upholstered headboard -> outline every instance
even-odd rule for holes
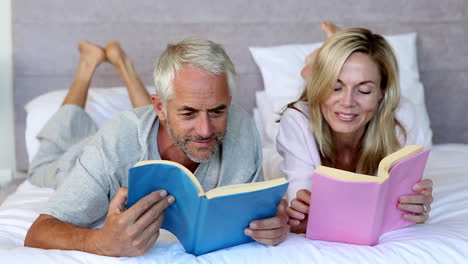
[[[168,43],[173,43],[190,36],[200,36],[223,44],[236,66],[238,74],[238,89],[233,100],[250,111],[255,105],[254,92],[263,89],[261,75],[248,50],[248,46],[261,46],[322,41],[323,35],[317,24],[323,20],[332,20],[344,27],[364,26],[383,34],[418,32],[419,67],[425,88],[426,102],[434,135],[433,143],[446,143],[451,142],[468,143],[468,119],[465,106],[468,101],[468,2],[464,0],[439,1],[435,0],[405,0],[385,1],[291,0],[287,1],[251,0],[232,1],[228,0],[189,1],[180,0],[164,1],[145,0],[135,1],[117,0],[113,1],[99,0],[65,1],[43,0],[17,0],[13,2],[14,30],[14,65],[16,152],[18,169],[25,170],[27,166],[24,136],[25,122],[25,104],[34,97],[47,91],[68,88],[71,83],[78,59],[77,44],[79,40],[85,39],[104,45],[108,40],[115,39],[121,42],[126,51],[134,61],[138,72],[147,86],[152,84],[153,63]],[[99,68],[91,86],[104,87],[123,85],[109,64]]]

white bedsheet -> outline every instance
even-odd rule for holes
[[[0,263],[468,263],[468,145],[440,145],[433,148],[426,171],[425,177],[434,179],[434,201],[430,220],[426,223],[412,226],[384,234],[380,237],[379,245],[372,247],[309,240],[300,235],[290,234],[286,241],[275,247],[270,247],[254,242],[214,252],[197,257],[185,253],[182,247],[170,233],[162,232],[160,238],[151,251],[142,256],[130,258],[119,258],[105,257],[76,251],[44,250],[24,247],[23,242],[27,231],[53,191],[49,189],[35,187],[28,182],[24,182],[15,193],[9,196],[0,207]],[[278,165],[278,158],[273,155],[267,155],[265,164],[271,170]]]

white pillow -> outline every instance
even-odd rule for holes
[[[258,118],[259,120],[257,126],[262,139],[262,143],[264,147],[268,147],[275,146],[277,131],[278,133],[279,123],[275,121],[280,119],[280,113],[282,112],[286,105],[296,100],[298,98],[294,96],[280,96],[272,97],[268,95],[265,91],[261,91],[256,93],[256,97],[257,107],[255,110],[258,114]]]
[[[297,99],[301,92],[304,86],[304,82],[300,74],[300,72],[305,63],[305,57],[313,51],[321,46],[323,43],[315,43],[311,44],[300,44],[265,47],[249,47],[250,51],[262,74],[266,94],[273,103],[277,100],[281,102],[288,97]],[[419,73],[417,61],[416,38],[416,33],[405,34],[390,36],[384,36],[393,48],[399,64],[400,74],[400,83],[402,90],[402,95],[407,98],[415,105],[417,118],[421,121],[420,124],[427,138],[427,141],[432,143],[432,132],[430,127],[430,123],[425,104],[423,86],[419,79]],[[259,112],[266,111],[259,107]],[[268,121],[263,120],[264,123]]]
[[[39,96],[33,99],[24,106],[27,114],[25,135],[26,139],[26,148],[29,161],[31,161],[39,147],[39,141],[35,138],[45,124],[58,109],[62,103],[68,90],[56,90]],[[114,87],[112,88],[91,88],[89,91],[85,111],[89,113],[91,117],[96,123],[98,127],[100,127],[118,113],[132,107],[126,87]],[[154,87],[146,87],[150,93],[154,93]]]

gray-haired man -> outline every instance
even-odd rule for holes
[[[124,211],[127,192],[128,169],[140,160],[155,159],[171,160],[184,165],[196,175],[205,190],[224,185],[262,180],[260,140],[254,124],[249,115],[231,103],[231,92],[236,84],[234,67],[222,47],[210,41],[193,38],[169,46],[158,61],[155,71],[155,84],[157,95],[151,95],[152,107],[142,107],[125,112],[97,132],[80,151],[75,164],[70,170],[66,179],[51,199],[46,213],[40,215],[27,234],[25,245],[33,247],[77,250],[112,256],[132,256],[144,253],[152,247],[157,239],[164,215],[164,210],[174,202],[174,198],[161,189],[145,197],[129,209]],[[288,231],[285,200],[278,205],[277,216],[267,219],[253,221],[244,233],[263,244],[276,245],[285,239]],[[63,117],[85,114],[77,107],[64,105],[50,122],[64,122]],[[104,219],[104,226],[96,229],[91,228]]]

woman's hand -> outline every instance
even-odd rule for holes
[[[433,198],[432,194],[433,184],[432,180],[428,179],[424,179],[413,186],[413,190],[419,194],[407,196],[400,197],[398,207],[403,210],[410,212],[411,213],[404,214],[404,217],[409,220],[418,223],[423,223],[429,219],[429,213],[431,209],[431,203],[433,202]]]
[[[287,208],[287,212],[289,217],[289,224],[291,227],[291,232],[298,233],[304,233],[306,232],[308,217],[310,201],[310,197],[311,195],[310,191],[304,189],[300,189],[297,193],[295,198],[291,201],[290,207]]]

